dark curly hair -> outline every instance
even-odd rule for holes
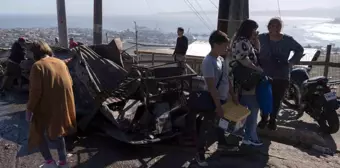
[[[244,21],[243,21],[238,30],[236,34],[235,39],[237,39],[241,37],[246,37],[244,38],[250,39],[252,35],[253,31],[254,30],[255,30],[259,27],[257,23],[253,20],[248,19]]]

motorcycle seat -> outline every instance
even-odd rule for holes
[[[327,77],[321,76],[316,76],[318,77],[313,77],[309,79],[306,80],[305,83],[311,83],[326,82],[327,84],[328,80]]]

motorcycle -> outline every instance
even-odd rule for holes
[[[309,75],[310,67],[295,67],[291,72],[291,78],[289,87],[285,95],[283,102],[287,107],[297,111],[298,113],[297,118],[301,117],[305,112],[309,115],[316,120],[320,127],[321,131],[328,134],[332,134],[336,133],[339,129],[339,118],[336,111],[339,107],[337,99],[336,93],[331,91],[331,88],[327,85],[328,81],[328,77],[321,76],[310,78]]]

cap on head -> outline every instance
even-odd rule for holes
[[[27,40],[23,37],[20,37],[18,40],[18,42],[23,43],[27,42],[25,41]]]

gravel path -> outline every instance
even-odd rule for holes
[[[112,139],[93,135],[80,139],[69,158],[70,163],[72,167],[87,168],[103,168],[107,167],[116,168],[147,168],[145,167],[160,168],[196,167],[194,164],[189,165],[193,158],[194,149],[175,145],[168,142],[164,143],[144,146],[133,146],[121,143]],[[271,167],[276,168],[288,168],[292,167],[303,168],[329,168],[340,167],[340,160],[339,155],[331,156],[323,156],[317,153],[307,150],[302,150],[291,146],[273,142],[265,141],[265,145],[261,148],[254,150],[248,150],[244,153],[236,155],[227,155],[215,152],[216,145],[212,145],[210,149],[209,159],[210,167],[219,168],[219,167],[248,168],[248,167],[257,168]],[[15,97],[0,101],[0,167],[9,168],[36,168],[43,160],[39,153],[28,154],[26,148],[28,125],[24,119],[24,112],[25,106],[24,102],[14,101],[19,99]],[[53,155],[56,156],[56,151],[53,149]]]

